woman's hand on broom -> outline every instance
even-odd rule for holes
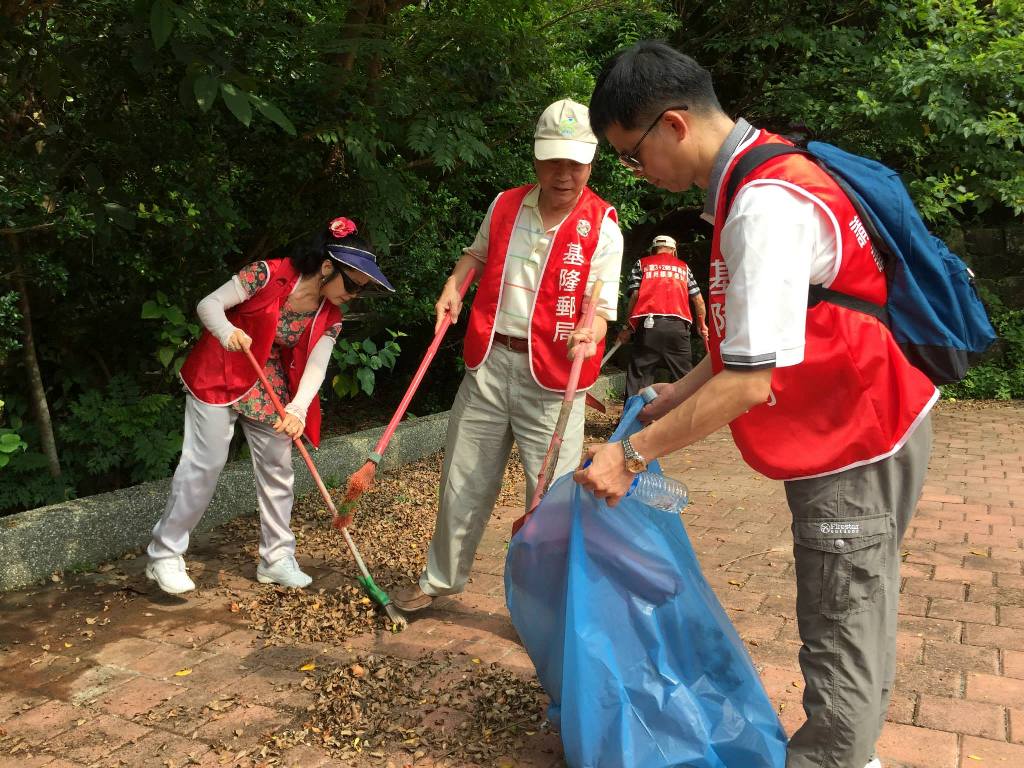
[[[227,339],[224,345],[227,350],[234,351],[249,350],[253,340],[244,331],[236,328]]]
[[[283,432],[293,439],[298,438],[302,433],[304,429],[304,425],[303,421],[293,414],[285,412],[284,419],[278,418],[273,427],[275,431],[279,433]]]

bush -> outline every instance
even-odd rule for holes
[[[170,394],[143,394],[137,384],[127,375],[120,374],[113,377],[105,388],[88,390],[70,404],[69,412],[57,435],[65,470],[80,494],[166,477],[170,474],[182,444],[183,400]]]
[[[994,296],[986,295],[986,302],[990,311],[990,318],[999,338],[992,350],[981,363],[971,368],[962,382],[942,388],[943,397],[950,399],[989,399],[1006,400],[1024,398],[1024,310],[1009,309]]]

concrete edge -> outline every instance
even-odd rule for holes
[[[163,512],[170,486],[170,477],[114,491],[29,510],[0,519],[0,592],[26,587],[57,572],[90,568],[147,544],[154,524]],[[207,531],[238,516],[255,513],[256,501],[255,482],[249,458],[225,465],[216,492],[196,532]],[[408,464],[443,448],[449,417],[449,411],[402,422],[392,439],[380,467],[384,470]],[[325,440],[319,451],[311,452],[318,470],[328,486],[337,486],[364,463],[385,428],[380,427]],[[603,375],[590,391],[600,399],[624,388],[624,374]],[[315,485],[296,451],[293,459],[296,495],[315,491]]]

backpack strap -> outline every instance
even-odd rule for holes
[[[725,195],[724,215],[727,215],[740,184],[743,179],[766,162],[777,157],[794,154],[806,157],[820,167],[839,187],[853,205],[866,229],[872,244],[884,257],[888,257],[888,250],[872,219],[868,214],[858,196],[847,182],[822,163],[809,151],[803,148],[780,143],[768,143],[752,148],[739,159],[723,184]],[[888,326],[888,313],[885,307],[851,295],[825,288],[820,285],[810,285],[808,293],[808,308],[813,307],[823,301],[873,316]]]
[[[723,184],[725,191],[725,204],[724,211],[727,215],[741,181],[752,172],[768,161],[777,157],[792,154],[802,155],[814,161],[814,157],[810,152],[803,148],[781,143],[769,143],[757,146],[749,150],[740,158]]]
[[[851,295],[812,284],[808,291],[808,308],[812,308],[823,301],[872,316],[888,326],[889,322],[888,312],[885,307]]]

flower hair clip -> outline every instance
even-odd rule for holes
[[[337,217],[330,222],[328,227],[334,238],[341,239],[349,235],[357,232],[357,225],[351,219],[344,217]]]

